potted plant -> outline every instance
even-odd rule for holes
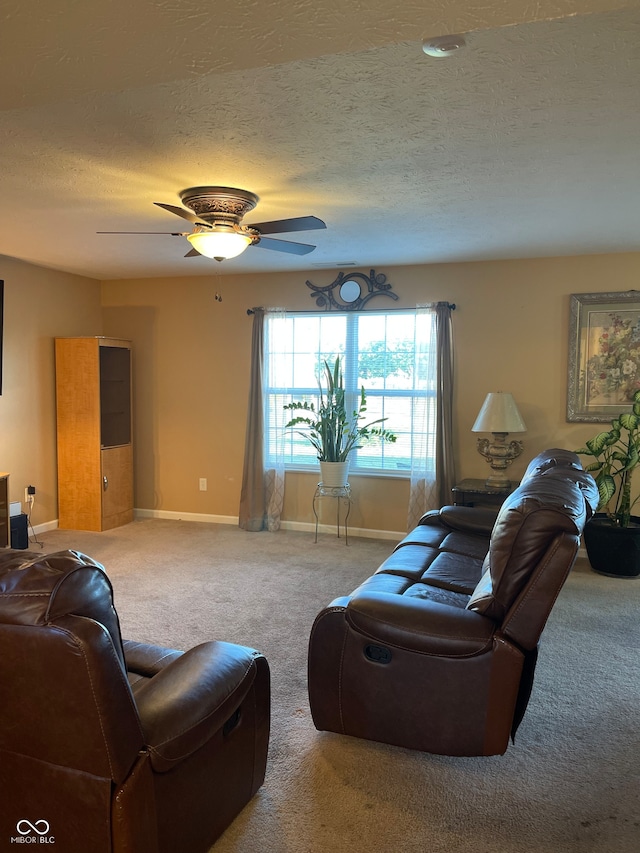
[[[599,491],[600,499],[597,513],[586,525],[584,531],[585,547],[592,567],[599,573],[619,577],[631,577],[640,575],[640,519],[631,512],[640,495],[633,497],[632,486],[633,473],[640,463],[640,390],[636,390],[633,397],[632,411],[619,414],[611,423],[611,428],[596,435],[575,452],[595,459],[585,469],[593,474]]]
[[[395,434],[379,426],[387,418],[380,418],[362,425],[366,410],[366,393],[363,386],[360,390],[358,408],[349,415],[346,408],[344,381],[340,358],[338,356],[332,366],[325,360],[323,370],[326,386],[319,380],[320,400],[317,411],[313,402],[295,401],[284,406],[285,410],[305,412],[294,417],[285,425],[285,429],[306,426],[305,430],[296,430],[315,448],[321,468],[321,478],[323,485],[330,487],[342,487],[347,484],[349,455],[369,440],[397,441]]]

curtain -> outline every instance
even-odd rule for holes
[[[264,456],[264,414],[265,396],[263,392],[265,379],[264,374],[265,312],[264,308],[254,308],[253,312],[250,381],[243,473],[239,513],[239,527],[254,532],[263,530],[274,531],[279,530],[284,497],[284,465],[282,452],[276,455],[276,460],[265,469]]]
[[[414,441],[412,448],[410,493],[408,513],[408,530],[412,529],[426,511],[450,503],[451,489],[455,481],[452,441],[453,403],[453,358],[451,314],[452,306],[445,302],[440,302],[433,306],[418,309],[417,314],[414,371],[417,387],[424,391],[435,386],[435,406],[433,396],[418,396],[415,400],[412,415],[414,422],[414,433],[422,434],[425,439]]]
[[[454,367],[452,329],[452,308],[447,302],[439,302],[436,306],[437,346],[437,409],[436,462],[437,508],[451,503],[451,491],[456,481],[453,448],[453,395]]]

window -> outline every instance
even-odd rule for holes
[[[339,355],[342,360],[350,411],[356,410],[361,385],[365,387],[367,398],[367,421],[385,417],[384,426],[397,435],[397,443],[376,442],[365,445],[351,456],[351,471],[362,473],[382,473],[410,476],[413,455],[435,458],[436,402],[436,316],[434,311],[426,309],[411,311],[279,314],[267,315],[265,322],[265,458],[271,466],[283,445],[285,468],[312,471],[317,465],[315,450],[302,436],[293,430],[282,430],[290,416],[282,407],[293,399],[307,399],[319,405],[318,380],[325,359],[331,362]]]

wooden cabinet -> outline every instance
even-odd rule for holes
[[[101,531],[133,521],[133,470],[131,392],[131,346],[129,341],[103,337],[56,338],[56,385],[59,523],[60,528]]]

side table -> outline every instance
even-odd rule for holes
[[[351,494],[350,485],[334,487],[325,486],[322,482],[317,484],[313,499],[313,510],[315,518],[315,538],[314,542],[317,543],[318,537],[319,516],[318,513],[319,504],[322,499],[328,497],[336,500],[336,517],[337,537],[340,538],[340,507],[342,501],[346,506],[346,512],[343,524],[344,524],[345,544],[348,545],[348,519],[351,508]]]
[[[487,486],[485,480],[469,478],[461,481],[452,487],[452,501],[454,505],[473,506],[485,506],[499,508],[507,496],[513,492],[519,484],[517,481],[510,481],[508,487],[503,488]]]

